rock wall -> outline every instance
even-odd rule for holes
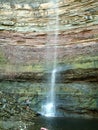
[[[33,1],[33,4],[32,1],[21,1],[23,0],[17,1],[19,0],[11,1],[4,1],[0,0],[0,8],[1,6],[0,12],[1,16],[0,17],[1,21],[0,22],[1,26],[0,27],[1,30],[8,30],[21,31],[25,32],[29,31],[33,32],[34,31],[40,32],[38,31],[47,31],[46,25],[51,26],[50,29],[51,30],[53,31],[54,29],[56,13],[58,13],[59,17],[58,19],[59,23],[59,26],[60,30],[67,30],[71,28],[85,27],[85,25],[86,23],[86,26],[90,26],[94,24],[95,24],[96,26],[98,17],[97,14],[98,14],[97,9],[97,1],[92,0],[88,1],[90,2],[82,0],[80,1],[76,0],[65,1],[67,0],[60,0],[53,2],[51,2],[47,0],[37,1]],[[55,6],[58,4],[58,7]]]
[[[98,30],[97,24],[98,19],[97,12],[97,2],[92,0],[88,1],[73,1],[75,0],[67,1],[59,1],[55,3],[47,1],[34,1],[33,5],[31,1],[25,2],[27,1],[5,1],[5,2],[1,0],[0,3],[0,56],[1,58],[0,63],[1,63],[0,67],[2,71],[2,65],[6,71],[11,69],[10,68],[10,66],[12,66],[14,70],[20,67],[20,63],[24,69],[19,68],[19,72],[21,70],[30,71],[34,71],[34,66],[35,68],[41,68],[41,70],[43,69],[45,65],[44,64],[47,58],[51,63],[52,62],[54,49],[54,37],[56,30],[55,32],[56,27],[58,29],[57,50],[58,54],[57,59],[58,59],[57,64],[72,64],[76,68],[86,68],[91,67],[93,68],[98,66],[98,59],[97,55],[98,49],[98,34],[97,36]],[[59,25],[55,26],[56,18],[56,13],[58,16],[58,24]],[[48,54],[49,56],[47,57],[47,43],[49,42]],[[9,69],[6,70],[6,68],[9,68]],[[35,67],[35,63],[37,67]],[[3,66],[8,65],[5,67]],[[58,9],[57,7],[58,4]]]
[[[38,87],[32,88],[32,92],[37,91],[40,100],[38,109],[40,108],[40,104],[41,100],[44,100],[47,88],[47,85],[43,85],[40,83],[46,83],[51,75],[51,69],[53,66],[54,58],[53,60],[54,55],[55,47],[57,52],[57,69],[61,71],[57,75],[57,86],[56,90],[57,98],[57,108],[63,115],[68,116],[68,115],[73,116],[98,117],[98,95],[97,91],[98,73],[98,13],[97,6],[98,2],[94,0],[85,1],[83,0],[66,0],[60,0],[55,3],[45,0],[41,0],[32,2],[31,0],[26,1],[18,0],[13,1],[9,0],[6,1],[0,0],[0,81],[7,80],[13,82],[17,81],[22,82],[32,81],[34,83],[39,83]],[[27,91],[26,95],[30,94],[28,89],[24,87],[22,92]],[[6,91],[6,89],[2,88],[3,85],[1,85],[1,89],[2,93]],[[57,34],[57,42],[55,45],[55,34]],[[10,90],[13,88],[12,86],[8,89]],[[24,97],[25,99],[24,93],[22,93]],[[57,17],[59,19],[56,21]],[[21,89],[23,86],[19,88]],[[35,107],[33,103],[33,107]]]

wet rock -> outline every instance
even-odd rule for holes
[[[80,81],[94,82],[97,82],[98,80],[98,70],[97,68],[87,69],[70,69],[70,68],[66,70],[63,70],[63,67],[61,67],[61,71],[58,70],[57,74],[56,72],[57,78],[58,79],[60,79],[55,81],[58,83],[64,82],[63,83],[69,82]],[[51,77],[51,72],[25,72],[21,73],[17,72],[19,73],[8,73],[10,74],[4,73],[6,74],[2,73],[0,75],[1,75],[0,79],[1,81],[5,80],[12,81],[27,81],[40,82],[38,83],[43,82],[47,82],[47,78],[50,79],[47,77]],[[66,66],[65,67],[66,69]]]
[[[0,113],[0,119],[6,121],[4,120],[9,120],[13,117],[14,120],[25,120],[23,121],[27,120],[31,120],[36,117],[36,113],[29,107],[31,106],[28,106],[28,104],[29,103],[23,104],[19,102],[17,102],[17,101],[14,97],[13,99],[14,95],[15,94],[10,94],[10,95],[6,93],[3,93],[2,95],[2,99],[1,97],[0,101],[1,99],[0,110],[1,115]]]

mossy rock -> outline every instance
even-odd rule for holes
[[[7,63],[7,60],[3,52],[0,50],[0,64],[4,64]]]

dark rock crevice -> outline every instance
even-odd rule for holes
[[[58,83],[63,83],[74,82],[79,81],[94,82],[98,82],[98,69],[96,68],[92,69],[76,69],[68,70],[60,72],[57,72],[56,75],[57,80],[55,81]],[[1,71],[0,77],[0,81],[4,80],[15,81],[26,81],[41,82],[47,82],[47,79],[51,78],[51,73],[43,72],[23,72],[7,73],[2,73]]]

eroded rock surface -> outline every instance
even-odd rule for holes
[[[31,0],[26,1],[18,0],[13,1],[11,0],[0,0],[0,81],[4,81],[5,83],[1,83],[0,89],[2,98],[6,100],[9,98],[8,108],[4,113],[6,118],[9,118],[10,114],[14,115],[9,110],[11,105],[17,117],[16,109],[13,108],[14,100],[12,102],[13,93],[19,96],[19,100],[26,99],[26,96],[31,98],[32,96],[31,92],[37,94],[38,98],[39,99],[35,98],[33,103],[32,109],[37,106],[37,110],[38,112],[41,106],[41,101],[44,100],[47,93],[47,80],[50,79],[52,69],[54,60],[54,52],[56,46],[57,56],[57,79],[56,81],[57,85],[56,89],[57,101],[57,108],[63,116],[80,117],[86,117],[90,118],[94,117],[98,118],[98,95],[97,91],[98,87],[97,82],[98,84],[98,11],[97,7],[98,3],[97,0],[88,0],[90,1],[82,0],[61,0],[53,2],[46,0],[31,1]],[[35,113],[32,112],[32,114],[28,113],[21,104],[18,104],[20,112],[24,111],[25,115],[19,116],[19,118],[29,115],[31,120]],[[2,108],[6,103],[0,102],[1,108],[0,110],[3,111]],[[30,90],[25,82],[29,82],[32,84],[29,84]],[[11,90],[13,90],[10,99],[8,92],[9,94]],[[33,83],[39,83],[39,85],[35,84],[32,88]],[[1,119],[4,120],[3,117],[1,113]],[[11,81],[5,85],[4,84],[9,81]],[[19,88],[18,82],[21,84]],[[9,103],[11,99],[12,104]],[[7,88],[10,86],[9,91]],[[55,40],[55,34],[57,35]],[[7,90],[8,90],[7,96],[6,94]],[[35,102],[39,102],[36,105]],[[56,44],[54,43],[56,39]],[[14,84],[16,87],[14,88]],[[7,98],[5,98],[5,94]]]

